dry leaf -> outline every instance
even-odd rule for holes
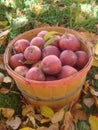
[[[10,119],[11,119],[15,112],[14,109],[8,108],[0,108],[2,111],[2,115],[9,120]]]
[[[34,115],[35,112],[33,106],[31,105],[25,105],[24,107],[23,105],[22,114],[23,116],[27,116],[27,114],[32,113]]]
[[[51,130],[48,128],[43,126],[36,129],[37,130]]]
[[[98,80],[98,74],[96,74],[95,77],[96,80]]]
[[[82,30],[81,33],[82,36],[88,40],[93,43],[95,43],[96,35],[97,34],[91,33],[90,32],[86,30]]]
[[[98,117],[92,115],[91,114],[89,118],[89,122],[91,129],[92,130],[97,130],[98,128]]]
[[[2,83],[4,78],[5,77],[3,73],[0,72],[0,83]]]
[[[49,127],[49,130],[59,130],[59,124],[57,123],[53,123],[55,124],[51,124]]]
[[[98,107],[98,98],[95,96],[93,96],[96,107]]]
[[[69,111],[65,113],[64,120],[63,129],[66,130],[75,130],[74,124],[73,121],[73,117],[70,111]]]
[[[51,120],[52,123],[57,123],[61,121],[63,119],[64,115],[64,109],[62,109],[60,110],[54,114]]]
[[[34,127],[36,126],[36,122],[34,116],[30,114],[27,114],[27,115]]]
[[[18,130],[36,130],[30,127],[25,127]]]
[[[41,106],[40,108],[41,112],[41,116],[42,115],[47,118],[52,118],[54,114],[54,112],[50,107],[46,106]]]
[[[10,90],[6,88],[1,88],[0,91],[0,93],[5,94],[9,93]]]
[[[5,70],[5,67],[3,59],[3,55],[0,55],[0,69]]]
[[[7,30],[0,33],[0,43],[1,45],[5,45],[7,37],[8,34],[10,30]]]
[[[92,98],[85,98],[84,97],[83,102],[88,108],[92,108],[91,107],[94,103],[94,99]]]
[[[12,120],[9,120],[6,122],[8,126],[10,126],[13,130],[17,130],[21,124],[21,120],[17,115],[16,117],[11,119]]]
[[[39,122],[42,124],[50,122],[50,119],[48,118],[44,119],[43,119]]]
[[[98,98],[98,91],[94,90],[94,88],[92,87],[90,87],[90,91],[93,96],[97,96]]]
[[[87,116],[85,112],[81,110],[77,109],[75,110],[73,110],[72,113],[73,117],[78,120],[86,120],[87,118]]]
[[[6,83],[11,83],[12,81],[11,77],[7,76],[5,78],[4,76],[3,82]]]

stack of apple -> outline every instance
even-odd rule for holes
[[[73,34],[69,33],[63,34],[61,35],[59,32],[42,30],[34,37],[30,41],[26,39],[20,39],[15,42],[12,48],[12,54],[9,60],[9,64],[12,69],[17,73],[24,77],[32,80],[43,81],[50,81],[57,80],[68,77],[69,76],[81,70],[87,63],[89,58],[88,59],[88,55],[85,51],[81,50],[81,44],[77,37]]]

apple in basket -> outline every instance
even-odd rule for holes
[[[43,58],[49,55],[56,55],[58,58],[60,54],[60,52],[59,48],[56,47],[51,45],[49,45],[45,47],[42,49],[42,56]]]
[[[54,31],[51,31],[43,30],[38,33],[37,33],[35,37],[31,38],[31,41],[29,41],[25,39],[20,39],[15,42],[12,48],[12,54],[9,60],[9,64],[12,69],[17,73],[20,74],[20,75],[32,80],[43,81],[48,81],[59,80],[63,78],[65,78],[77,72],[83,68],[87,63],[89,58],[88,59],[88,55],[85,51],[81,50],[81,43],[75,35],[70,33],[59,35],[59,33]]]
[[[75,51],[80,50],[80,42],[75,35],[68,33],[63,35],[62,35],[59,41],[59,46],[61,49],[62,50],[68,49],[69,50]]]
[[[23,53],[26,48],[30,45],[29,41],[25,39],[20,39],[16,41],[13,47],[13,50],[17,53]]]

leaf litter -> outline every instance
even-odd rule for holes
[[[22,105],[16,105],[17,109],[20,109],[20,113],[16,113],[15,110],[16,112],[15,108],[8,107],[4,106],[2,108],[0,104],[0,130],[7,130],[5,129],[12,130],[84,130],[89,130],[89,129],[93,130],[97,130],[98,126],[98,88],[95,82],[97,82],[98,78],[98,72],[94,70],[96,70],[98,66],[94,66],[94,63],[90,71],[90,74],[88,74],[87,79],[84,84],[81,95],[78,101],[76,102],[74,102],[70,105],[66,106],[66,105],[62,108],[56,111],[51,108],[47,106],[36,107],[27,103],[17,88],[15,90],[16,86],[13,79],[6,74],[3,73],[2,71],[6,71],[5,70],[3,60],[3,56],[1,56],[0,59],[0,70],[3,70],[0,72],[0,95],[4,94],[6,95],[12,92],[14,96],[14,94],[18,94],[20,95],[20,99],[22,103]],[[83,39],[88,40],[88,38],[90,38],[89,40],[94,43],[97,42],[98,38],[96,35],[88,32],[84,30],[84,31],[79,32],[84,36],[82,37],[87,36]],[[97,41],[96,38],[96,36],[97,37]],[[93,72],[93,76],[92,74]]]

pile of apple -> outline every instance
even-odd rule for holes
[[[88,55],[85,51],[81,50],[81,44],[77,37],[73,34],[69,33],[60,35],[62,34],[58,33],[60,32],[42,30],[34,37],[33,37],[31,41],[24,39],[20,39],[15,42],[12,48],[12,54],[9,60],[9,64],[12,69],[17,73],[24,77],[32,80],[43,81],[48,81],[57,80],[68,77],[69,76],[81,70],[87,63],[89,58],[88,59]]]

